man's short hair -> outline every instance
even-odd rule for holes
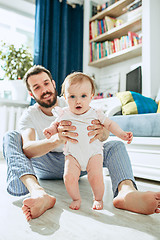
[[[23,80],[28,90],[30,91],[30,87],[28,83],[28,78],[31,76],[36,75],[43,72],[47,73],[47,74],[52,82],[52,78],[53,79],[51,74],[49,70],[44,67],[40,65],[35,65],[29,69],[25,74],[23,78]]]

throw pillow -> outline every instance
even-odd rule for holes
[[[157,113],[160,113],[160,101],[159,99],[158,106]]]
[[[134,92],[130,91],[124,91],[126,92],[121,92],[116,94],[116,95],[120,100],[122,104],[122,115],[137,114],[154,113],[158,112],[157,111],[158,106],[156,102],[152,99],[144,96],[139,93]]]

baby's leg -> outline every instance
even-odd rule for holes
[[[66,188],[66,189],[68,193],[71,197],[73,201],[69,207],[74,210],[78,210],[80,207],[81,203],[81,199],[80,195],[78,182],[81,171],[81,170],[80,166],[78,162],[73,156],[69,155],[68,154],[65,158],[65,162],[64,177],[64,181]]]
[[[102,200],[104,192],[104,188],[103,173],[103,162],[102,155],[98,154],[94,156],[90,158],[90,159],[87,166],[88,178],[90,184],[92,188],[94,200],[93,205],[93,209],[100,210],[103,208],[103,202]]]

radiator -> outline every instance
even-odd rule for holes
[[[19,107],[11,106],[7,106],[3,105],[5,106],[0,106],[0,146],[2,149],[2,143],[4,134],[8,131],[17,130],[18,130],[18,123],[19,119],[23,112],[26,108],[27,107]]]

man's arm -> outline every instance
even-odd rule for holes
[[[59,134],[57,134],[53,135],[50,139],[36,140],[36,137],[35,130],[31,128],[28,128],[22,132],[22,136],[23,150],[24,154],[30,159],[31,158],[39,157],[46,154],[47,153],[57,147],[61,144],[65,143],[64,142],[62,138],[60,138]]]

